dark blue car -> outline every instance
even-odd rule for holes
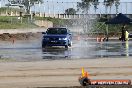
[[[47,46],[65,46],[65,48],[68,48],[68,45],[70,47],[72,43],[71,40],[72,37],[71,36],[70,30],[69,30],[66,28],[60,27],[62,28],[58,27],[60,28],[56,28],[52,27],[54,28],[48,28],[46,32],[42,34],[44,34],[42,41],[42,48],[45,48]]]

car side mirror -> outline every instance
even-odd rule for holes
[[[46,34],[46,32],[42,32],[42,34]]]

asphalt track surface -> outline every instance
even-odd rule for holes
[[[67,50],[63,47],[49,47],[45,49],[42,49],[41,44],[42,38],[40,37],[39,39],[31,40],[17,40],[13,43],[12,41],[0,41],[0,54],[1,58],[8,58],[12,59],[16,61],[33,61],[50,60],[56,60],[61,59],[59,60],[67,59],[69,60],[77,58],[76,59],[86,58],[87,59],[94,59],[106,57],[128,57],[132,56],[132,41],[124,42],[122,42],[118,40],[111,40],[107,42],[98,42],[94,39],[88,39],[83,37],[79,37],[79,39],[77,36],[73,38],[72,43],[73,41],[72,47],[68,47],[70,48]]]

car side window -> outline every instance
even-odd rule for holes
[[[67,29],[62,29],[61,34],[67,34]]]

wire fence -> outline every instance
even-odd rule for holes
[[[82,11],[83,10],[78,10],[78,6],[76,5],[80,2],[62,2],[48,1],[43,2],[45,3],[40,4],[36,4],[32,7],[32,11],[41,13],[54,14],[64,14],[65,12],[65,10],[69,9],[67,8],[72,8],[76,10],[78,14],[83,14]],[[120,2],[120,3],[117,7],[116,4],[111,5],[113,6],[108,6],[108,7],[107,9],[103,2],[100,2],[97,6],[96,10],[94,6],[94,5],[91,4],[91,5],[88,12],[90,13],[88,14],[114,14],[119,13],[128,14],[132,14],[132,9],[131,11],[132,3],[132,2]],[[85,12],[84,13],[85,15]]]
[[[54,14],[64,14],[66,9],[71,8],[75,9],[76,10],[78,14],[82,14],[82,10],[78,10],[78,6],[76,5],[80,2],[74,1],[75,2],[71,1],[66,1],[60,0],[62,1],[48,0],[43,0],[43,3],[34,3],[34,4],[31,9],[32,12],[39,13]],[[99,2],[99,4],[97,6],[96,11],[94,6],[95,5],[91,4],[89,10],[89,14],[116,14],[117,12],[120,13],[128,14],[132,14],[132,9],[131,11],[132,3],[132,2],[120,2],[117,7],[117,4],[113,4],[112,6],[108,6],[108,8],[106,8],[105,4],[103,2]],[[8,0],[0,0],[0,7],[6,7],[8,6],[4,6],[9,3]]]

